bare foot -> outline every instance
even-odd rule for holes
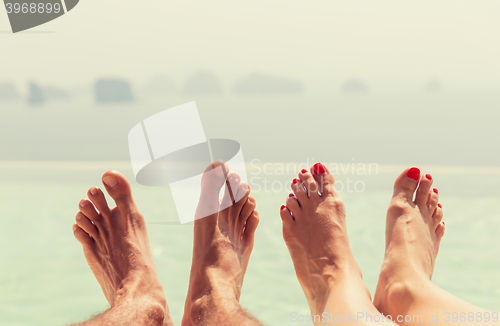
[[[349,301],[346,296],[356,297],[358,301],[371,305],[371,299],[368,291],[362,281],[362,274],[350,248],[346,226],[346,215],[344,205],[335,188],[335,181],[333,175],[319,162],[313,166],[310,171],[302,170],[298,179],[293,179],[292,188],[294,194],[290,194],[285,205],[281,206],[281,216],[283,223],[283,236],[291,256],[299,282],[304,292],[313,315],[322,315],[329,300],[333,299],[332,293],[335,289],[345,302]],[[340,295],[340,287],[344,287],[345,291]],[[354,306],[346,304],[346,310]]]
[[[231,186],[231,192],[227,188],[221,203],[219,203],[219,191],[226,182],[225,174],[228,170],[227,165],[217,162],[205,170],[214,172],[204,174],[202,180],[202,189],[194,227],[194,239],[193,258],[189,288],[182,325],[239,325],[249,320],[239,305],[239,300],[244,277],[253,247],[254,241],[254,236],[259,220],[258,214],[255,210],[256,204],[254,198],[249,196],[249,186],[241,181],[239,175],[230,172],[226,180]],[[226,209],[206,217],[201,213],[207,211],[218,211],[218,206],[227,207],[227,203],[233,202],[232,198],[241,199]]]
[[[119,305],[131,305],[133,309],[132,313],[145,316],[140,318],[145,324],[158,325],[173,325],[168,309],[161,284],[151,254],[146,226],[144,218],[138,209],[132,197],[130,184],[123,175],[115,171],[108,171],[103,176],[102,181],[108,193],[114,200],[117,206],[111,210],[108,206],[104,194],[99,188],[94,187],[89,190],[87,195],[90,200],[84,199],[80,201],[79,206],[80,211],[76,217],[76,223],[73,227],[75,237],[83,246],[84,255],[106,298],[112,307]]]
[[[409,288],[422,286],[431,280],[440,243],[445,231],[442,208],[438,201],[438,192],[436,188],[431,188],[433,181],[429,174],[420,176],[420,171],[416,168],[408,168],[397,179],[394,186],[394,194],[387,213],[386,240],[386,252],[375,296],[374,303],[378,310],[386,315],[396,315],[407,309],[412,299]]]

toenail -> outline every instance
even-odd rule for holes
[[[287,206],[283,205],[281,206],[281,210],[285,209],[286,207]]]
[[[92,195],[96,195],[97,193],[97,189],[96,188],[92,188],[90,191],[90,192]]]
[[[420,170],[418,168],[414,167],[412,167],[412,168],[408,170],[407,175],[410,178],[414,180],[418,180],[420,177]]]
[[[87,204],[88,203],[84,200],[83,199],[80,203],[80,207],[82,208],[86,206]]]
[[[73,231],[76,231],[77,227],[77,226],[75,223],[72,228],[73,228]]]
[[[426,178],[429,180],[432,180],[432,176],[430,174],[426,174]]]
[[[113,176],[105,176],[107,177],[103,178],[103,183],[109,187],[111,188],[115,187],[118,183],[119,182],[117,178]]]
[[[437,206],[442,209],[442,205],[439,203],[438,202]]]
[[[291,193],[290,192],[289,197],[294,197],[294,195],[295,194]]]
[[[324,174],[326,171],[326,170],[325,166],[321,163],[316,163],[313,167],[313,172],[318,175]]]
[[[292,185],[295,184],[300,181],[299,179],[295,178],[294,180],[293,178]]]
[[[433,187],[433,192],[437,194],[438,194],[438,189],[434,188]]]
[[[307,173],[308,171],[306,169],[302,169],[301,172],[303,174]]]

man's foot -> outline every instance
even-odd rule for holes
[[[208,324],[212,325],[234,325],[240,322],[231,322],[231,315],[235,316],[243,314],[239,301],[244,277],[253,247],[255,231],[259,222],[259,216],[255,210],[256,204],[255,199],[249,196],[249,189],[248,184],[242,182],[238,174],[229,172],[226,182],[227,165],[217,162],[208,167],[202,178],[202,189],[196,217],[194,224],[194,237],[193,260],[190,278],[190,282],[182,325]],[[219,191],[226,183],[231,185],[226,190],[221,203],[219,203]],[[217,212],[205,217],[203,212]],[[226,208],[218,213],[219,205]],[[242,198],[230,206],[235,198]]]
[[[294,194],[290,194],[285,205],[281,206],[281,216],[283,223],[283,236],[291,256],[299,282],[307,298],[312,314],[320,315],[325,311],[325,307],[334,289],[349,287],[345,292],[370,303],[371,299],[368,291],[362,281],[362,274],[350,248],[346,226],[346,215],[344,205],[335,188],[335,179],[322,163],[317,163],[308,171],[304,169],[299,175],[299,179],[293,179],[292,188]],[[345,296],[342,300],[346,300]]]
[[[432,277],[435,261],[438,253],[440,242],[444,234],[443,210],[438,201],[438,189],[431,188],[433,181],[429,174],[421,176],[418,168],[408,168],[397,179],[394,186],[394,194],[387,213],[386,240],[386,252],[375,296],[374,303],[378,310],[386,315],[395,315],[408,307],[412,300],[411,289],[429,283]]]
[[[154,325],[172,325],[162,287],[152,257],[144,218],[138,209],[132,197],[130,184],[123,175],[115,171],[108,171],[103,175],[102,180],[107,192],[115,201],[117,206],[112,209],[108,207],[104,194],[98,187],[92,187],[87,194],[89,199],[82,199],[79,204],[79,209],[73,229],[76,238],[83,246],[84,255],[106,298],[111,306],[130,304],[133,308],[132,314],[144,314],[144,321],[150,321]]]

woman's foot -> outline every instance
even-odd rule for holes
[[[258,324],[253,318],[245,314],[239,304],[239,300],[244,277],[253,247],[255,231],[259,222],[259,216],[255,210],[256,204],[255,199],[249,196],[250,191],[248,185],[242,182],[238,174],[230,173],[226,176],[229,168],[224,164],[217,162],[208,167],[202,178],[202,188],[194,228],[194,237],[193,260],[189,288],[182,325],[208,324],[213,325],[236,325],[251,321],[251,325]],[[224,184],[228,185],[221,203],[219,201],[219,192]],[[218,212],[218,206],[229,207]],[[217,212],[205,217],[204,212]]]
[[[172,325],[162,287],[152,257],[144,218],[138,209],[132,197],[130,184],[123,175],[115,171],[108,171],[103,175],[102,180],[107,192],[115,201],[117,206],[112,209],[108,207],[104,194],[99,188],[93,187],[88,192],[88,199],[80,200],[79,209],[73,229],[75,237],[83,246],[84,255],[106,298],[111,306],[131,304],[134,308],[134,313],[145,315],[142,319],[148,325],[147,320],[151,318],[151,324],[157,324]]]
[[[281,206],[281,216],[283,223],[283,236],[292,258],[297,276],[309,304],[312,314],[320,315],[324,312],[329,301],[333,300],[337,306],[344,305],[346,310],[355,309],[350,300],[364,302],[371,305],[371,299],[368,291],[362,281],[362,275],[358,265],[351,251],[348,239],[346,225],[346,217],[344,205],[335,189],[335,181],[333,176],[322,163],[318,163],[312,167],[310,171],[302,170],[298,179],[293,179],[292,188],[294,194],[290,194],[285,205]],[[338,292],[337,299],[331,297],[334,291]]]
[[[445,230],[442,207],[438,202],[438,190],[432,187],[433,180],[429,174],[421,176],[418,168],[408,168],[397,179],[394,186],[394,194],[387,213],[386,240],[386,252],[375,296],[374,303],[378,310],[386,315],[397,315],[407,310],[413,299],[411,294],[413,289],[427,284],[431,280],[439,246]]]

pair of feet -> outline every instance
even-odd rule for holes
[[[144,324],[173,325],[152,258],[144,218],[133,201],[129,182],[115,170],[104,173],[103,183],[108,193],[116,202],[116,208],[110,209],[100,188],[90,188],[88,198],[81,201],[73,230],[76,238],[82,244],[87,261],[111,306],[128,304],[145,316]],[[339,305],[333,293],[347,284],[349,293],[355,300],[371,300],[370,295],[363,283],[361,272],[351,252],[347,236],[344,206],[335,189],[335,178],[323,165],[317,164],[308,171],[304,169],[292,184],[293,194],[287,200],[287,205],[282,207],[283,235],[291,255],[297,275],[313,314],[321,314],[332,305]],[[253,246],[254,235],[259,219],[255,206],[255,199],[249,196],[248,185],[241,182],[237,174],[228,174],[233,194],[226,192],[223,201],[233,198],[242,199],[223,211],[195,221],[194,254],[183,325],[204,324],[224,325],[226,320],[222,316],[238,316],[242,311],[238,303],[244,276]],[[443,213],[438,204],[438,193],[431,189],[432,179],[429,175],[421,176],[417,168],[405,170],[396,180],[393,197],[388,212],[386,253],[380,279],[375,296],[375,306],[386,315],[397,314],[404,304],[406,285],[414,280],[430,280],[440,241],[444,233]],[[199,208],[219,204],[219,190],[226,182],[225,173],[203,178]]]
[[[100,188],[94,187],[87,192],[88,199],[81,200],[73,229],[76,239],[82,244],[85,257],[112,308],[116,306],[126,306],[128,310],[134,310],[136,316],[140,315],[140,324],[149,325],[173,325],[160,281],[152,257],[144,218],[133,200],[130,184],[123,175],[115,171],[107,171],[101,179],[107,192],[116,203],[116,207],[110,209]],[[193,259],[190,282],[182,325],[208,324],[226,325],[223,315],[244,314],[239,302],[243,280],[253,247],[255,231],[259,222],[255,199],[249,196],[249,186],[241,181],[239,175],[230,172],[226,165],[216,162],[208,168],[202,179],[202,189],[197,214],[209,211],[217,213],[195,220],[194,235]],[[226,183],[229,184],[221,202],[219,202],[219,191]],[[228,208],[221,211],[217,209],[221,204]],[[234,202],[233,206],[225,202]]]
[[[317,163],[308,171],[304,169],[292,183],[293,192],[289,196],[285,205],[281,206],[281,217],[283,221],[283,235],[292,258],[299,282],[304,292],[313,315],[322,315],[326,311],[331,312],[343,297],[346,303],[342,309],[356,314],[360,302],[371,301],[371,297],[362,280],[362,274],[350,248],[347,233],[345,207],[336,190],[334,177],[323,164]],[[404,313],[410,303],[409,286],[421,282],[429,282],[432,277],[435,262],[444,232],[444,227],[442,206],[438,202],[438,190],[432,187],[433,178],[428,174],[422,176],[418,168],[409,168],[402,172],[395,182],[393,197],[389,206],[386,223],[386,252],[373,304],[381,314],[397,316]],[[347,301],[352,297],[352,304]]]

